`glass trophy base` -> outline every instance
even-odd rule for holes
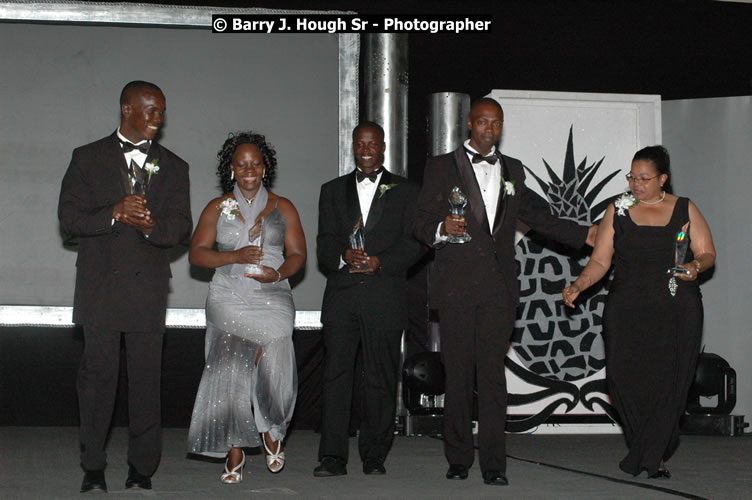
[[[358,266],[350,266],[349,268],[349,272],[351,273],[359,271],[367,270],[368,268],[368,264],[362,264]]]
[[[254,264],[250,264],[245,267],[245,273],[251,275],[263,275],[264,273],[260,265]]]
[[[472,239],[470,235],[466,233],[467,234],[461,235],[449,235],[447,239],[448,242],[451,243],[461,244],[464,243],[471,241]]]
[[[680,274],[689,275],[692,273],[689,269],[681,267],[673,267],[667,270],[667,274],[673,275],[676,274]]]

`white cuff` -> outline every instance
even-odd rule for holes
[[[442,221],[437,227],[436,233],[435,234],[434,245],[445,242],[448,240],[448,235],[445,236],[441,234],[440,230],[443,223]]]

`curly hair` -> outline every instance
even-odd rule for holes
[[[258,134],[252,131],[244,132],[230,133],[217,155],[219,162],[217,169],[217,174],[220,179],[220,183],[223,194],[230,193],[233,189],[235,182],[231,175],[231,169],[230,165],[234,154],[238,147],[243,144],[249,144],[257,146],[261,153],[264,165],[264,174],[262,180],[263,185],[267,188],[271,186],[275,176],[277,163],[276,156],[276,152],[271,144],[267,143],[264,135]]]

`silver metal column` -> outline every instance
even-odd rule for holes
[[[461,145],[468,138],[467,119],[470,109],[471,102],[469,94],[450,92],[429,94],[428,99],[428,117],[427,140],[430,155],[435,156],[451,152]]]
[[[428,95],[428,123],[427,132],[428,155],[435,156],[451,152],[463,144],[468,135],[467,120],[471,103],[469,95],[461,93],[443,92]],[[444,394],[436,395],[421,394],[419,404],[425,410],[430,410],[427,414],[408,414],[403,417],[404,424],[403,435],[412,435],[440,433],[443,421]],[[434,352],[439,352],[441,348],[440,344],[439,323],[427,319],[428,333],[428,348]],[[434,267],[432,262],[428,270],[428,280],[430,281]],[[429,171],[424,175],[431,175]],[[430,291],[430,283],[427,286]]]
[[[451,92],[433,93],[428,96],[428,119],[427,136],[428,152],[431,156],[435,156],[451,152],[463,144],[468,136],[467,118],[470,111],[471,101],[469,94]],[[435,352],[440,351],[439,330],[437,322],[429,322],[428,327],[429,348]]]
[[[384,128],[386,147],[384,166],[388,171],[407,177],[407,133],[408,69],[408,34],[366,34],[361,37],[362,48],[364,97],[361,101],[365,120],[376,122]]]
[[[344,175],[354,170],[355,166],[352,148],[352,131],[357,126],[359,119],[359,76],[360,34],[339,34],[339,97],[340,101],[339,112],[339,175]]]
[[[386,148],[383,166],[391,172],[407,177],[407,128],[408,76],[408,34],[366,34],[361,37],[361,58],[363,62],[363,99],[361,99],[364,120],[371,121],[379,124],[384,128]],[[401,345],[400,368],[396,398],[396,422],[399,427],[401,417],[408,414],[402,396],[402,367],[405,357],[405,333],[403,332]]]

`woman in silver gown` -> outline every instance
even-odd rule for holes
[[[303,268],[306,258],[305,238],[297,211],[290,201],[267,190],[273,178],[276,165],[275,152],[262,135],[244,132],[228,137],[218,155],[218,174],[224,194],[210,202],[203,211],[192,239],[189,257],[191,264],[217,270],[210,284],[206,305],[206,363],[194,405],[188,439],[188,452],[215,457],[227,457],[221,481],[229,484],[241,482],[245,463],[244,447],[264,446],[268,470],[278,473],[284,465],[285,458],[282,443],[294,409],[297,392],[297,378],[292,336],[295,312],[288,278]],[[251,241],[249,231],[254,234],[262,227],[262,241]]]

